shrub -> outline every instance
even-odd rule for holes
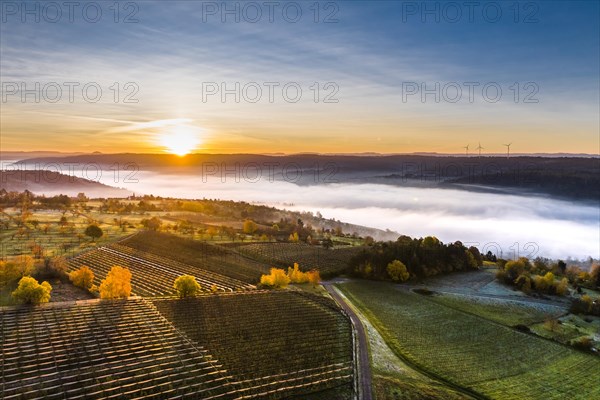
[[[107,275],[106,279],[102,281],[99,288],[100,296],[103,299],[107,299],[126,298],[130,296],[131,292],[131,272],[126,268],[118,266],[113,266]]]
[[[195,296],[201,289],[201,286],[197,283],[195,278],[190,275],[183,275],[176,278],[173,286],[176,290],[180,298],[186,298]]]
[[[49,302],[52,289],[51,285],[45,281],[40,285],[37,280],[31,277],[23,277],[19,282],[17,289],[12,292],[12,296],[18,301],[27,304],[39,304]]]
[[[591,350],[593,346],[593,342],[592,342],[591,338],[586,336],[573,341],[572,343],[573,347],[580,349],[580,350],[589,351]]]
[[[69,274],[69,278],[74,285],[83,289],[91,291],[93,285],[94,275],[93,271],[87,266],[83,266],[78,269],[74,271]]]
[[[591,297],[587,295],[583,295],[581,298],[577,298],[572,301],[570,309],[570,312],[576,314],[586,314],[590,312],[592,308],[592,301]]]

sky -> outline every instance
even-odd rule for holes
[[[386,153],[432,152],[463,153],[467,144],[473,153],[479,144],[485,153],[502,153],[509,142],[514,153],[600,153],[600,26],[600,1],[481,1],[470,7],[468,2],[374,1],[223,2],[177,1],[83,2],[71,9],[62,2],[2,2],[0,19],[0,145],[2,151],[163,152],[255,153],[300,152],[343,153],[373,152]]]

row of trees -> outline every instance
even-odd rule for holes
[[[564,295],[568,293],[569,284],[580,291],[579,286],[587,286],[591,288],[597,287],[600,282],[600,266],[593,264],[589,273],[576,266],[571,266],[567,267],[565,263],[561,261],[554,263],[549,263],[543,259],[537,258],[532,262],[527,257],[522,257],[517,260],[498,260],[498,270],[496,274],[497,279],[509,285],[512,285],[526,293],[534,292],[553,295]]]
[[[310,283],[316,286],[321,280],[319,271],[315,270],[304,272],[300,270],[298,263],[294,263],[294,267],[288,267],[287,274],[283,269],[275,268],[271,268],[270,274],[261,275],[260,283],[262,287],[275,289],[287,287],[289,283],[295,283],[299,284]]]
[[[478,249],[474,247],[467,248],[459,241],[448,244],[443,243],[433,236],[418,239],[414,239],[407,236],[401,236],[394,242],[376,242],[356,255],[350,262],[350,273],[360,278],[400,281],[404,281],[412,277],[420,278],[450,272],[475,270],[482,264],[483,259]]]

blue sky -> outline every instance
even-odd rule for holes
[[[18,11],[3,5],[0,32],[0,77],[3,83],[26,82],[29,89],[37,82],[95,82],[103,88],[102,100],[93,104],[76,97],[74,102],[21,101],[19,93],[3,98],[0,123],[3,149],[64,150],[66,146],[79,151],[163,151],[171,133],[184,131],[198,139],[194,150],[229,152],[285,152],[308,151],[333,152],[403,152],[422,151],[459,152],[462,145],[482,143],[491,152],[503,152],[502,144],[513,140],[516,152],[599,152],[599,1],[478,2],[471,20],[464,2],[427,2],[426,7],[439,10],[439,23],[432,14],[422,15],[424,2],[388,1],[344,1],[319,3],[319,23],[314,22],[314,1],[290,3],[286,16],[281,12],[286,2],[275,8],[274,21],[269,23],[265,2],[254,2],[264,15],[256,24],[241,16],[238,24],[231,14],[222,22],[222,2],[174,1],[137,1],[137,10],[125,2],[120,3],[119,23],[115,23],[111,2],[99,2],[103,15],[97,23],[89,23],[77,9],[72,24],[64,13],[57,24],[43,20],[36,24],[31,14],[23,24]],[[301,100],[292,104],[279,94],[271,104],[264,94],[257,103],[213,96],[204,102],[201,91],[207,82],[227,85],[270,82],[298,84],[303,90]],[[408,81],[428,86],[458,82],[464,93],[457,103],[414,95],[403,101],[402,90]],[[134,82],[139,88],[136,104],[114,102],[109,86]],[[500,101],[490,104],[480,94],[481,85],[496,83],[503,91]],[[527,81],[535,84],[538,103],[523,103]],[[326,82],[335,83],[337,103],[323,103]],[[478,82],[474,102],[468,102],[463,82]],[[123,18],[133,10],[138,23],[123,23]],[[314,102],[313,82],[319,82],[319,102]],[[513,83],[519,83],[519,102],[514,101]],[[297,8],[303,11],[297,23],[291,23]],[[229,2],[227,7],[243,7],[246,2]],[[335,23],[326,23],[322,20],[332,12]],[[216,4],[216,15],[202,13]],[[44,3],[28,2],[28,7],[44,7]],[[462,16],[452,23],[458,5]],[[494,20],[498,6],[503,14]],[[52,140],[39,142],[50,133]]]

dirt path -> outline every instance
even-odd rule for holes
[[[358,348],[358,370],[359,400],[372,400],[372,378],[370,364],[370,359],[368,349],[368,340],[366,335],[364,326],[357,315],[335,289],[331,283],[323,283],[323,286],[345,311],[349,316],[357,334]]]

